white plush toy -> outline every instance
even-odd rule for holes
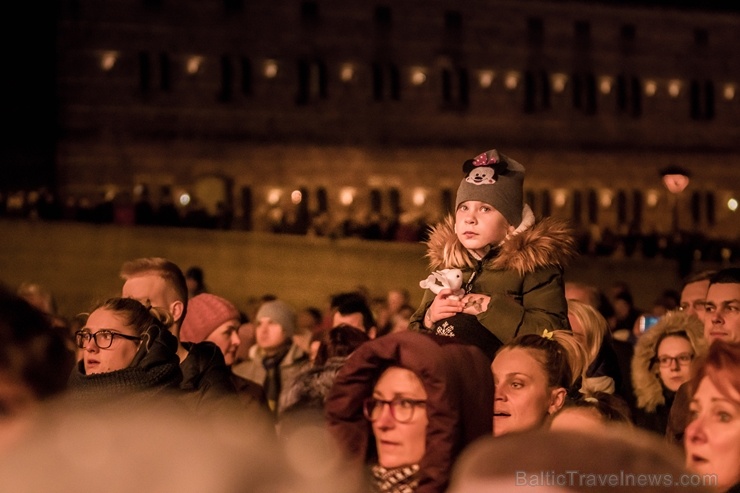
[[[437,294],[443,289],[448,288],[454,292],[449,298],[458,299],[464,295],[465,291],[462,289],[463,275],[461,269],[444,269],[432,272],[427,278],[419,282],[420,288],[428,289]]]

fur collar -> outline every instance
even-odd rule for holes
[[[648,412],[654,412],[659,405],[666,404],[662,385],[655,362],[658,346],[664,337],[677,333],[686,334],[694,351],[695,359],[706,353],[707,349],[707,343],[703,336],[703,325],[699,319],[683,312],[674,311],[668,313],[660,319],[658,323],[652,327],[640,337],[635,345],[634,355],[631,362],[631,373],[634,392],[637,399],[637,407],[644,409]]]
[[[523,219],[521,225],[498,246],[498,253],[486,257],[485,268],[491,270],[515,270],[521,275],[533,272],[539,268],[555,266],[564,267],[577,253],[571,228],[563,221],[548,217],[537,223],[530,208],[525,205],[523,211]],[[477,261],[459,242],[454,231],[454,216],[450,215],[433,227],[427,242],[427,255],[431,270],[450,268],[475,268]]]

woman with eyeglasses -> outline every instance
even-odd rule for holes
[[[665,435],[669,412],[677,390],[681,384],[689,380],[692,361],[706,352],[706,344],[703,334],[703,325],[695,316],[679,311],[673,311],[667,313],[638,339],[631,365],[635,400],[632,412],[635,424],[639,427]]]
[[[149,394],[178,388],[182,376],[177,355],[177,341],[167,328],[172,319],[164,310],[146,307],[136,300],[128,298],[112,298],[103,303],[91,312],[83,328],[75,332],[75,343],[81,351],[77,365],[71,375],[69,383],[73,394],[101,396],[121,395],[143,391]]]
[[[491,407],[493,388],[488,358],[478,347],[456,343],[452,338],[405,331],[384,336],[361,344],[347,360],[339,372],[326,402],[326,416],[330,432],[348,458],[365,471],[372,491],[389,492],[440,493],[446,489],[452,464],[463,448],[473,440],[491,434]]]

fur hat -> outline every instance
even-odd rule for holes
[[[289,338],[293,336],[296,326],[296,312],[289,304],[281,300],[272,300],[264,303],[259,309],[255,317],[255,321],[258,322],[263,318],[268,318],[277,323],[282,327],[285,336]]]
[[[463,170],[466,174],[465,178],[461,181],[457,193],[455,209],[463,202],[471,200],[480,201],[489,204],[499,211],[511,226],[518,227],[522,220],[523,198],[523,184],[525,169],[521,164],[493,149],[463,163]]]
[[[181,341],[190,342],[202,342],[218,327],[228,321],[234,319],[240,320],[240,314],[233,304],[221,297],[208,293],[203,293],[195,296],[188,301],[187,312],[181,328],[180,335]]]

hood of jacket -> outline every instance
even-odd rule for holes
[[[540,268],[553,266],[564,267],[576,254],[576,247],[572,229],[568,226],[567,222],[549,217],[537,222],[530,208],[524,205],[522,224],[497,247],[498,254],[486,256],[484,268],[492,270],[515,270],[521,275],[532,272]],[[432,228],[429,238],[426,242],[428,259],[431,270],[451,268],[475,268],[476,260],[460,243],[454,230],[455,217],[450,215]]]
[[[391,366],[399,366],[413,371],[421,380],[427,393],[427,421],[425,453],[420,463],[420,479],[416,493],[440,493],[445,491],[453,462],[464,447],[481,436],[490,436],[492,431],[493,382],[488,358],[476,347],[457,343],[446,337],[429,335],[416,332],[404,331],[383,336],[362,344],[349,356],[339,371],[327,398],[325,407],[328,429],[339,445],[349,456],[358,461],[371,462],[375,460],[375,446],[371,425],[363,416],[363,401],[372,395],[375,383],[383,372]]]
[[[703,356],[707,350],[707,344],[703,336],[703,323],[696,317],[683,312],[674,311],[666,314],[653,326],[640,337],[635,345],[634,355],[631,364],[633,386],[638,408],[644,409],[648,412],[654,412],[659,405],[665,404],[664,388],[659,376],[657,363],[655,361],[659,343],[667,336],[685,332],[693,349],[695,358]]]

